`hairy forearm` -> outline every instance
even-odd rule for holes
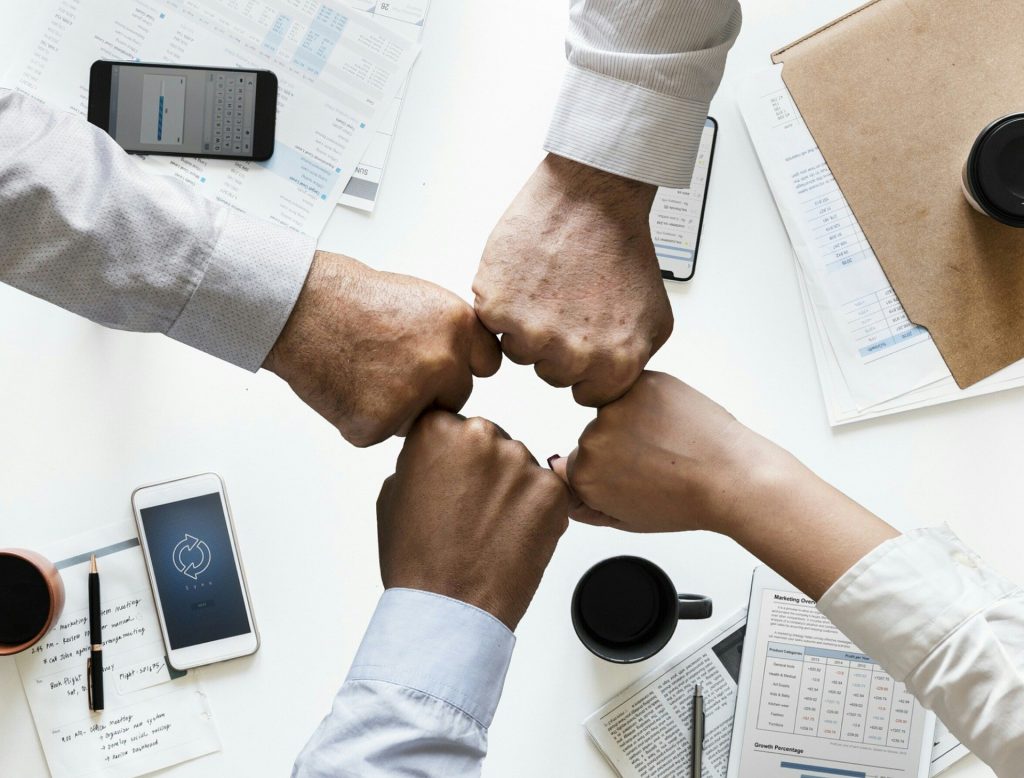
[[[897,530],[818,477],[788,453],[772,446],[775,450],[764,464],[752,469],[751,482],[740,500],[726,529],[727,534],[809,596],[816,600],[852,566],[880,544],[900,534]]]

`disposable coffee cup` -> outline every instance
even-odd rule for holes
[[[980,132],[972,146],[962,169],[961,183],[965,198],[974,209],[1006,225],[1019,228],[1024,227],[1024,112],[1005,116],[993,121]]]
[[[597,656],[610,662],[626,664],[648,659],[665,647],[674,634],[679,619],[706,619],[712,615],[712,601],[703,595],[679,593],[669,577],[660,567],[645,559],[633,556],[618,556],[601,561],[590,568],[582,577],[574,590],[571,606],[572,622],[577,635],[585,647]]]
[[[64,606],[65,594],[61,577],[55,566],[48,560],[35,552],[23,549],[0,549],[0,656],[13,655],[30,648],[42,638],[58,618]]]

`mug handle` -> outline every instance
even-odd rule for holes
[[[678,615],[679,620],[688,619],[705,619],[711,617],[713,610],[713,606],[711,598],[700,594],[678,593],[679,602]]]

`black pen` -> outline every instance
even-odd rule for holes
[[[698,683],[695,687],[693,702],[693,736],[692,757],[691,778],[701,778],[705,722],[703,699],[701,687]]]
[[[90,642],[91,644],[90,656],[87,665],[89,708],[93,711],[102,711],[104,707],[103,666],[101,624],[100,583],[95,554],[91,558],[91,567],[89,578]]]

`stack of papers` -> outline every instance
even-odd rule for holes
[[[782,79],[782,65],[750,76],[740,89],[739,106],[795,252],[799,283],[830,424],[835,426],[1024,385],[1024,360],[1009,366],[963,391],[957,386],[927,331],[909,320]]]
[[[345,188],[339,204],[369,212],[374,209],[408,85],[408,78],[385,112],[373,138]],[[412,41],[420,43],[429,7],[429,0],[349,0],[350,4],[373,16],[377,22]]]
[[[141,4],[128,0],[115,0],[83,6],[76,0],[47,0],[22,37],[23,45],[11,62],[2,82],[58,108],[87,115],[89,68],[97,58],[273,70],[279,81],[278,113],[274,156],[266,163],[192,158],[148,157],[144,164],[156,173],[173,175],[206,196],[252,215],[315,237],[321,232],[379,129],[397,116],[395,100],[419,49],[418,43],[379,21],[385,17],[408,17],[408,8],[425,15],[425,1],[405,0],[366,4],[361,11],[330,0],[299,4],[290,0],[251,0],[242,4],[231,0],[157,0]]]

